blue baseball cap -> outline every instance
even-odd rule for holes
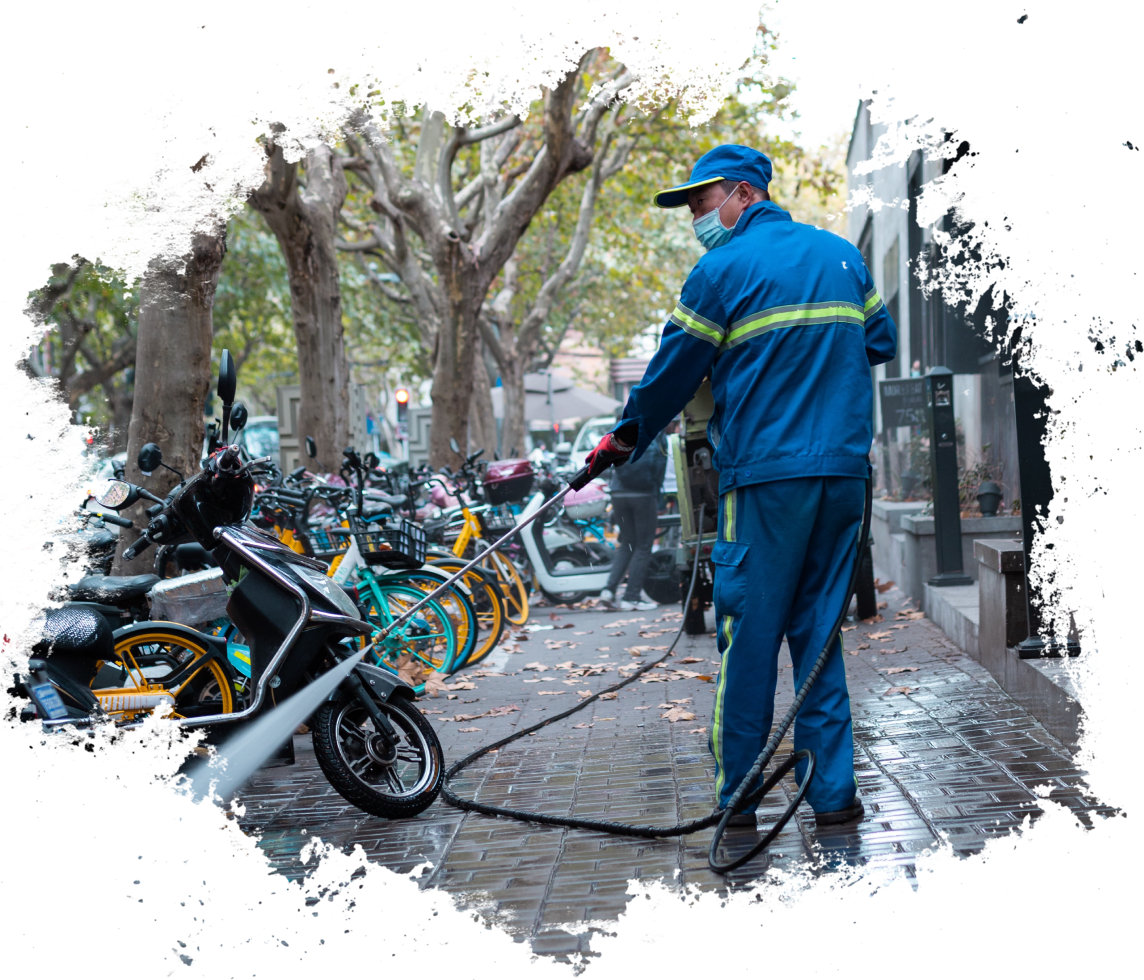
[[[694,165],[688,182],[657,193],[653,198],[653,203],[660,208],[675,208],[687,204],[689,190],[727,179],[744,182],[764,190],[768,187],[772,174],[772,164],[768,157],[753,148],[736,144],[725,144],[716,147],[705,154]]]

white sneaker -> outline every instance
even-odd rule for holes
[[[638,602],[633,602],[625,600],[622,606],[626,610],[650,611],[658,609],[658,603],[649,600],[645,600],[641,598]]]
[[[601,591],[599,598],[610,609],[616,609],[614,593],[607,589]]]

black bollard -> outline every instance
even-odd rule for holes
[[[873,538],[871,534],[860,552],[860,565],[855,592],[857,602],[855,618],[859,620],[868,619],[877,615],[878,611],[877,597],[873,565],[872,550]]]
[[[1055,365],[1048,364],[1048,342],[1065,338],[1048,336],[1043,327],[1050,320],[1088,320],[1092,317],[1041,317],[1035,306],[1026,310],[1015,310],[1009,318],[1009,341],[1012,354],[1012,401],[1017,424],[1017,466],[1020,471],[1020,519],[1025,555],[1025,602],[1028,615],[1028,638],[1017,644],[1017,654],[1023,661],[1044,656],[1080,656],[1080,646],[1065,636],[1065,598],[1060,579],[1060,529],[1057,520],[1057,491],[1052,448],[1052,407],[1049,403],[1049,389]]]
[[[970,585],[975,581],[963,570],[956,432],[953,399],[953,372],[944,366],[930,368],[925,377],[927,402],[927,411],[937,566],[938,573],[927,584],[938,587]]]

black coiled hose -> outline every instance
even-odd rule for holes
[[[450,780],[482,756],[578,712],[607,693],[618,691],[670,657],[683,633],[683,623],[665,654],[641,667],[626,679],[581,701],[569,709],[476,750],[449,768],[443,780],[442,796],[447,803],[459,809],[535,823],[651,839],[681,836],[716,826],[708,857],[710,869],[724,874],[742,865],[769,845],[787,824],[805,795],[815,771],[815,754],[808,749],[796,752],[782,762],[760,787],[750,789],[773,757],[813,684],[821,672],[840,637],[840,632],[856,583],[863,543],[868,538],[872,500],[871,481],[867,479],[863,519],[857,542],[855,566],[844,604],[823,648],[786,714],[736,791],[725,810],[717,810],[705,817],[679,824],[663,827],[627,824],[618,822],[559,816],[495,806],[460,797],[450,789]],[[716,851],[731,817],[760,800],[804,756],[809,761],[805,776],[793,800],[773,827],[745,854],[728,862],[718,862]],[[697,579],[702,539],[700,535],[684,608],[689,608]],[[701,504],[697,527],[703,528],[704,509]]]

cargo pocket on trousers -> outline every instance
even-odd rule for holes
[[[730,616],[736,618],[742,617],[745,608],[747,591],[747,565],[745,561],[748,549],[747,543],[739,542],[716,541],[712,547],[711,560],[714,566],[714,580],[713,599],[717,617]]]

